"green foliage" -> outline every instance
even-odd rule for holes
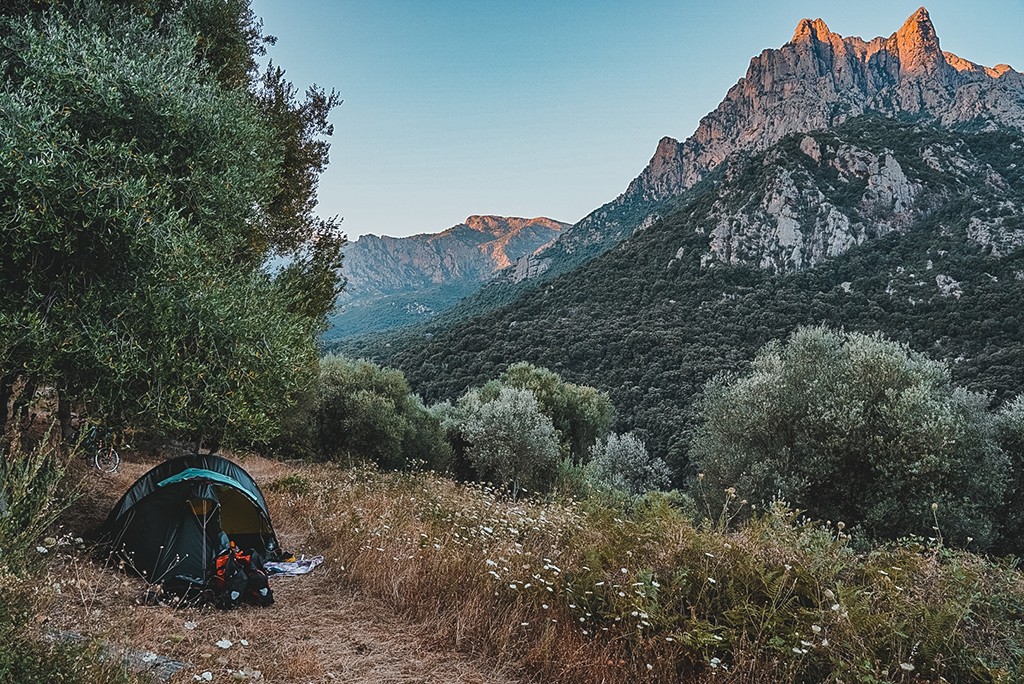
[[[484,478],[510,487],[516,496],[520,487],[535,492],[547,491],[553,487],[580,495],[586,491],[585,476],[579,465],[587,459],[589,450],[598,439],[606,435],[613,419],[614,409],[607,394],[590,387],[567,383],[555,372],[526,363],[515,363],[506,369],[499,377],[465,393],[454,407],[446,402],[435,406],[436,412],[444,421],[453,450],[453,471],[456,476],[465,479]],[[551,456],[549,436],[554,439],[556,453]]]
[[[1011,552],[1018,554],[1024,553],[1024,394],[1003,406],[997,416],[997,432],[999,445],[1009,460],[1009,482],[1000,516],[1000,542],[996,549],[1005,553]]]
[[[559,449],[556,431],[534,395],[530,390],[499,386],[496,391],[472,390],[459,400],[455,419],[457,431],[467,444],[466,454],[479,477],[509,488],[514,499],[520,491],[543,492],[552,486],[559,463]]]
[[[667,464],[661,459],[650,455],[642,441],[630,433],[619,435],[612,433],[604,440],[598,442],[591,448],[591,458],[587,468],[589,478],[596,486],[610,488],[632,496],[638,496],[652,490],[667,489],[670,485],[670,473]]]
[[[916,124],[879,119],[858,119],[820,136],[822,146],[848,144],[879,154],[890,148],[913,182],[926,182],[933,209],[904,231],[870,240],[809,270],[777,274],[746,266],[702,265],[716,201],[728,196],[731,207],[756,206],[777,163],[809,173],[812,160],[798,149],[801,136],[772,151],[772,164],[759,155],[729,167],[738,174],[712,180],[680,197],[676,211],[574,271],[528,289],[501,308],[457,321],[366,341],[359,352],[402,369],[426,401],[450,400],[498,375],[507,364],[522,360],[551,370],[569,382],[591,385],[607,393],[618,411],[613,430],[639,434],[651,452],[671,465],[675,486],[683,486],[693,473],[688,449],[697,423],[693,407],[708,380],[723,372],[742,372],[763,344],[786,337],[801,325],[821,325],[868,333],[878,332],[947,363],[954,382],[973,391],[992,392],[996,403],[1015,396],[1024,385],[1024,348],[1020,336],[1019,302],[1024,298],[1024,283],[1015,274],[1024,271],[1024,250],[1006,250],[998,258],[965,236],[971,217],[995,210],[1001,200],[1024,193],[1019,153],[1024,143],[1016,132],[955,133]],[[919,172],[922,145],[936,142],[990,166],[1012,185],[1000,191],[979,177]],[[838,206],[851,206],[847,184],[819,182],[823,195]],[[939,295],[934,277],[942,272],[963,284],[960,299]]]
[[[411,395],[408,384],[400,371],[381,367],[369,362],[328,355],[321,360],[319,395],[313,415],[317,438],[318,455],[322,458],[352,462],[370,461],[385,469],[407,469],[424,465],[431,468],[446,469],[451,453],[440,420],[431,413],[417,397]]]
[[[266,486],[269,491],[286,493],[301,496],[308,494],[312,488],[310,480],[306,477],[296,472],[273,481]]]
[[[1002,500],[1007,476],[1007,461],[995,440],[994,421],[987,411],[987,397],[952,387],[947,367],[877,335],[837,333],[823,328],[804,328],[795,332],[785,344],[770,343],[756,356],[749,370],[738,378],[723,377],[708,384],[701,407],[703,422],[692,449],[697,469],[705,476],[698,488],[721,495],[728,487],[736,487],[736,495],[763,506],[778,498],[805,509],[815,518],[845,521],[846,525],[861,526],[872,537],[890,539],[907,535],[934,535],[936,503],[942,537],[958,545],[966,545],[972,537],[976,546],[986,550],[995,541],[995,514]]]
[[[31,559],[37,556],[35,549],[45,530],[53,522],[70,500],[67,483],[63,482],[64,466],[58,443],[48,434],[34,447],[27,447],[19,435],[15,435],[0,446],[0,570],[23,571],[32,565]]]
[[[81,400],[108,422],[127,422],[163,435],[207,436],[238,441],[266,440],[280,430],[279,419],[316,375],[314,339],[336,292],[341,236],[311,213],[310,197],[327,152],[318,135],[328,132],[322,118],[335,100],[321,93],[302,115],[291,91],[277,93],[274,119],[265,113],[269,104],[248,89],[254,54],[261,43],[247,3],[195,1],[183,3],[48,3],[54,11],[0,19],[0,126],[8,133],[0,141],[0,218],[4,225],[0,271],[8,295],[0,304],[0,368],[6,384],[11,377],[55,386],[63,397]],[[275,198],[295,174],[306,174],[307,202],[280,207]],[[270,254],[295,254],[293,264],[276,278],[262,269]],[[296,135],[313,151],[297,157],[287,151]],[[290,111],[299,122],[286,124]]]
[[[607,435],[614,418],[614,408],[607,394],[592,387],[567,383],[557,374],[545,368],[539,368],[527,362],[518,362],[508,367],[499,377],[499,382],[505,386],[528,390],[535,396],[543,413],[550,418],[559,435],[565,452],[578,462],[585,460],[589,450],[598,440]]]

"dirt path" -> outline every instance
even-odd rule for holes
[[[127,649],[148,651],[193,665],[171,678],[173,683],[191,682],[208,671],[212,681],[259,681],[284,684],[312,682],[458,684],[514,684],[515,679],[482,661],[427,646],[427,628],[403,622],[393,610],[340,585],[331,558],[308,576],[270,578],[277,602],[270,608],[243,607],[230,611],[145,604],[146,583],[98,563],[72,541],[100,524],[120,495],[158,460],[129,459],[114,476],[86,469],[82,474],[83,495],[64,518],[61,540],[47,555],[52,564],[43,592],[52,596],[37,620],[45,631],[96,636]],[[273,493],[265,492],[282,546],[297,554],[315,555],[317,549],[307,548],[303,522],[284,508],[276,509]],[[256,457],[238,459],[261,485],[293,472],[296,467]]]

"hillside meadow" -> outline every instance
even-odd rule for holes
[[[937,538],[910,538],[860,551],[840,523],[812,521],[781,503],[738,524],[739,513],[750,506],[728,492],[722,509],[685,507],[674,493],[654,493],[634,499],[597,495],[582,500],[562,495],[514,501],[485,484],[466,485],[431,472],[385,474],[374,468],[288,463],[243,455],[235,457],[260,480],[282,539],[295,553],[324,554],[327,562],[308,577],[274,579],[278,602],[270,609],[245,608],[230,612],[147,603],[144,584],[102,561],[75,539],[100,520],[122,489],[155,462],[135,455],[116,476],[71,469],[82,489],[40,546],[24,550],[32,568],[26,579],[5,581],[4,610],[21,610],[17,639],[6,639],[0,670],[27,653],[38,659],[40,671],[11,681],[135,681],[113,661],[97,671],[95,654],[111,647],[154,653],[191,664],[170,681],[185,682],[206,671],[217,681],[256,679],[279,682],[359,680],[359,649],[393,653],[396,668],[433,657],[433,676],[414,681],[677,682],[1016,682],[1022,678],[1024,580],[1014,558],[996,559],[948,548]],[[77,633],[90,639],[69,650],[46,639],[54,633]],[[226,637],[236,645],[221,652],[213,644]]]

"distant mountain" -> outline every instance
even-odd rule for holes
[[[719,372],[739,370],[760,346],[804,324],[825,324],[857,331],[878,331],[951,364],[956,380],[1004,399],[1024,389],[1024,340],[1020,302],[1024,300],[1024,138],[1017,132],[952,132],[933,126],[867,116],[828,131],[792,135],[759,154],[730,156],[716,181],[694,187],[677,199],[680,209],[582,267],[530,291],[504,307],[445,327],[433,327],[352,350],[403,369],[415,390],[429,400],[450,398],[497,375],[507,364],[524,359],[555,370],[571,381],[593,385],[609,392],[619,412],[618,430],[640,430],[654,452],[685,469],[693,406],[705,382]]]
[[[513,265],[519,257],[536,254],[552,244],[569,224],[542,217],[533,219],[474,215],[457,225],[437,234],[424,234],[400,238],[367,234],[346,246],[344,264],[347,286],[338,301],[338,310],[330,319],[330,327],[324,340],[339,339],[372,331],[384,330],[421,321],[447,309],[460,299],[473,292],[497,271]]]

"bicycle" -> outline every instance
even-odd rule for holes
[[[113,473],[117,471],[121,461],[120,454],[117,447],[119,441],[117,433],[112,429],[93,424],[87,424],[81,429],[84,429],[84,435],[81,439],[81,444],[97,469],[103,472]]]

